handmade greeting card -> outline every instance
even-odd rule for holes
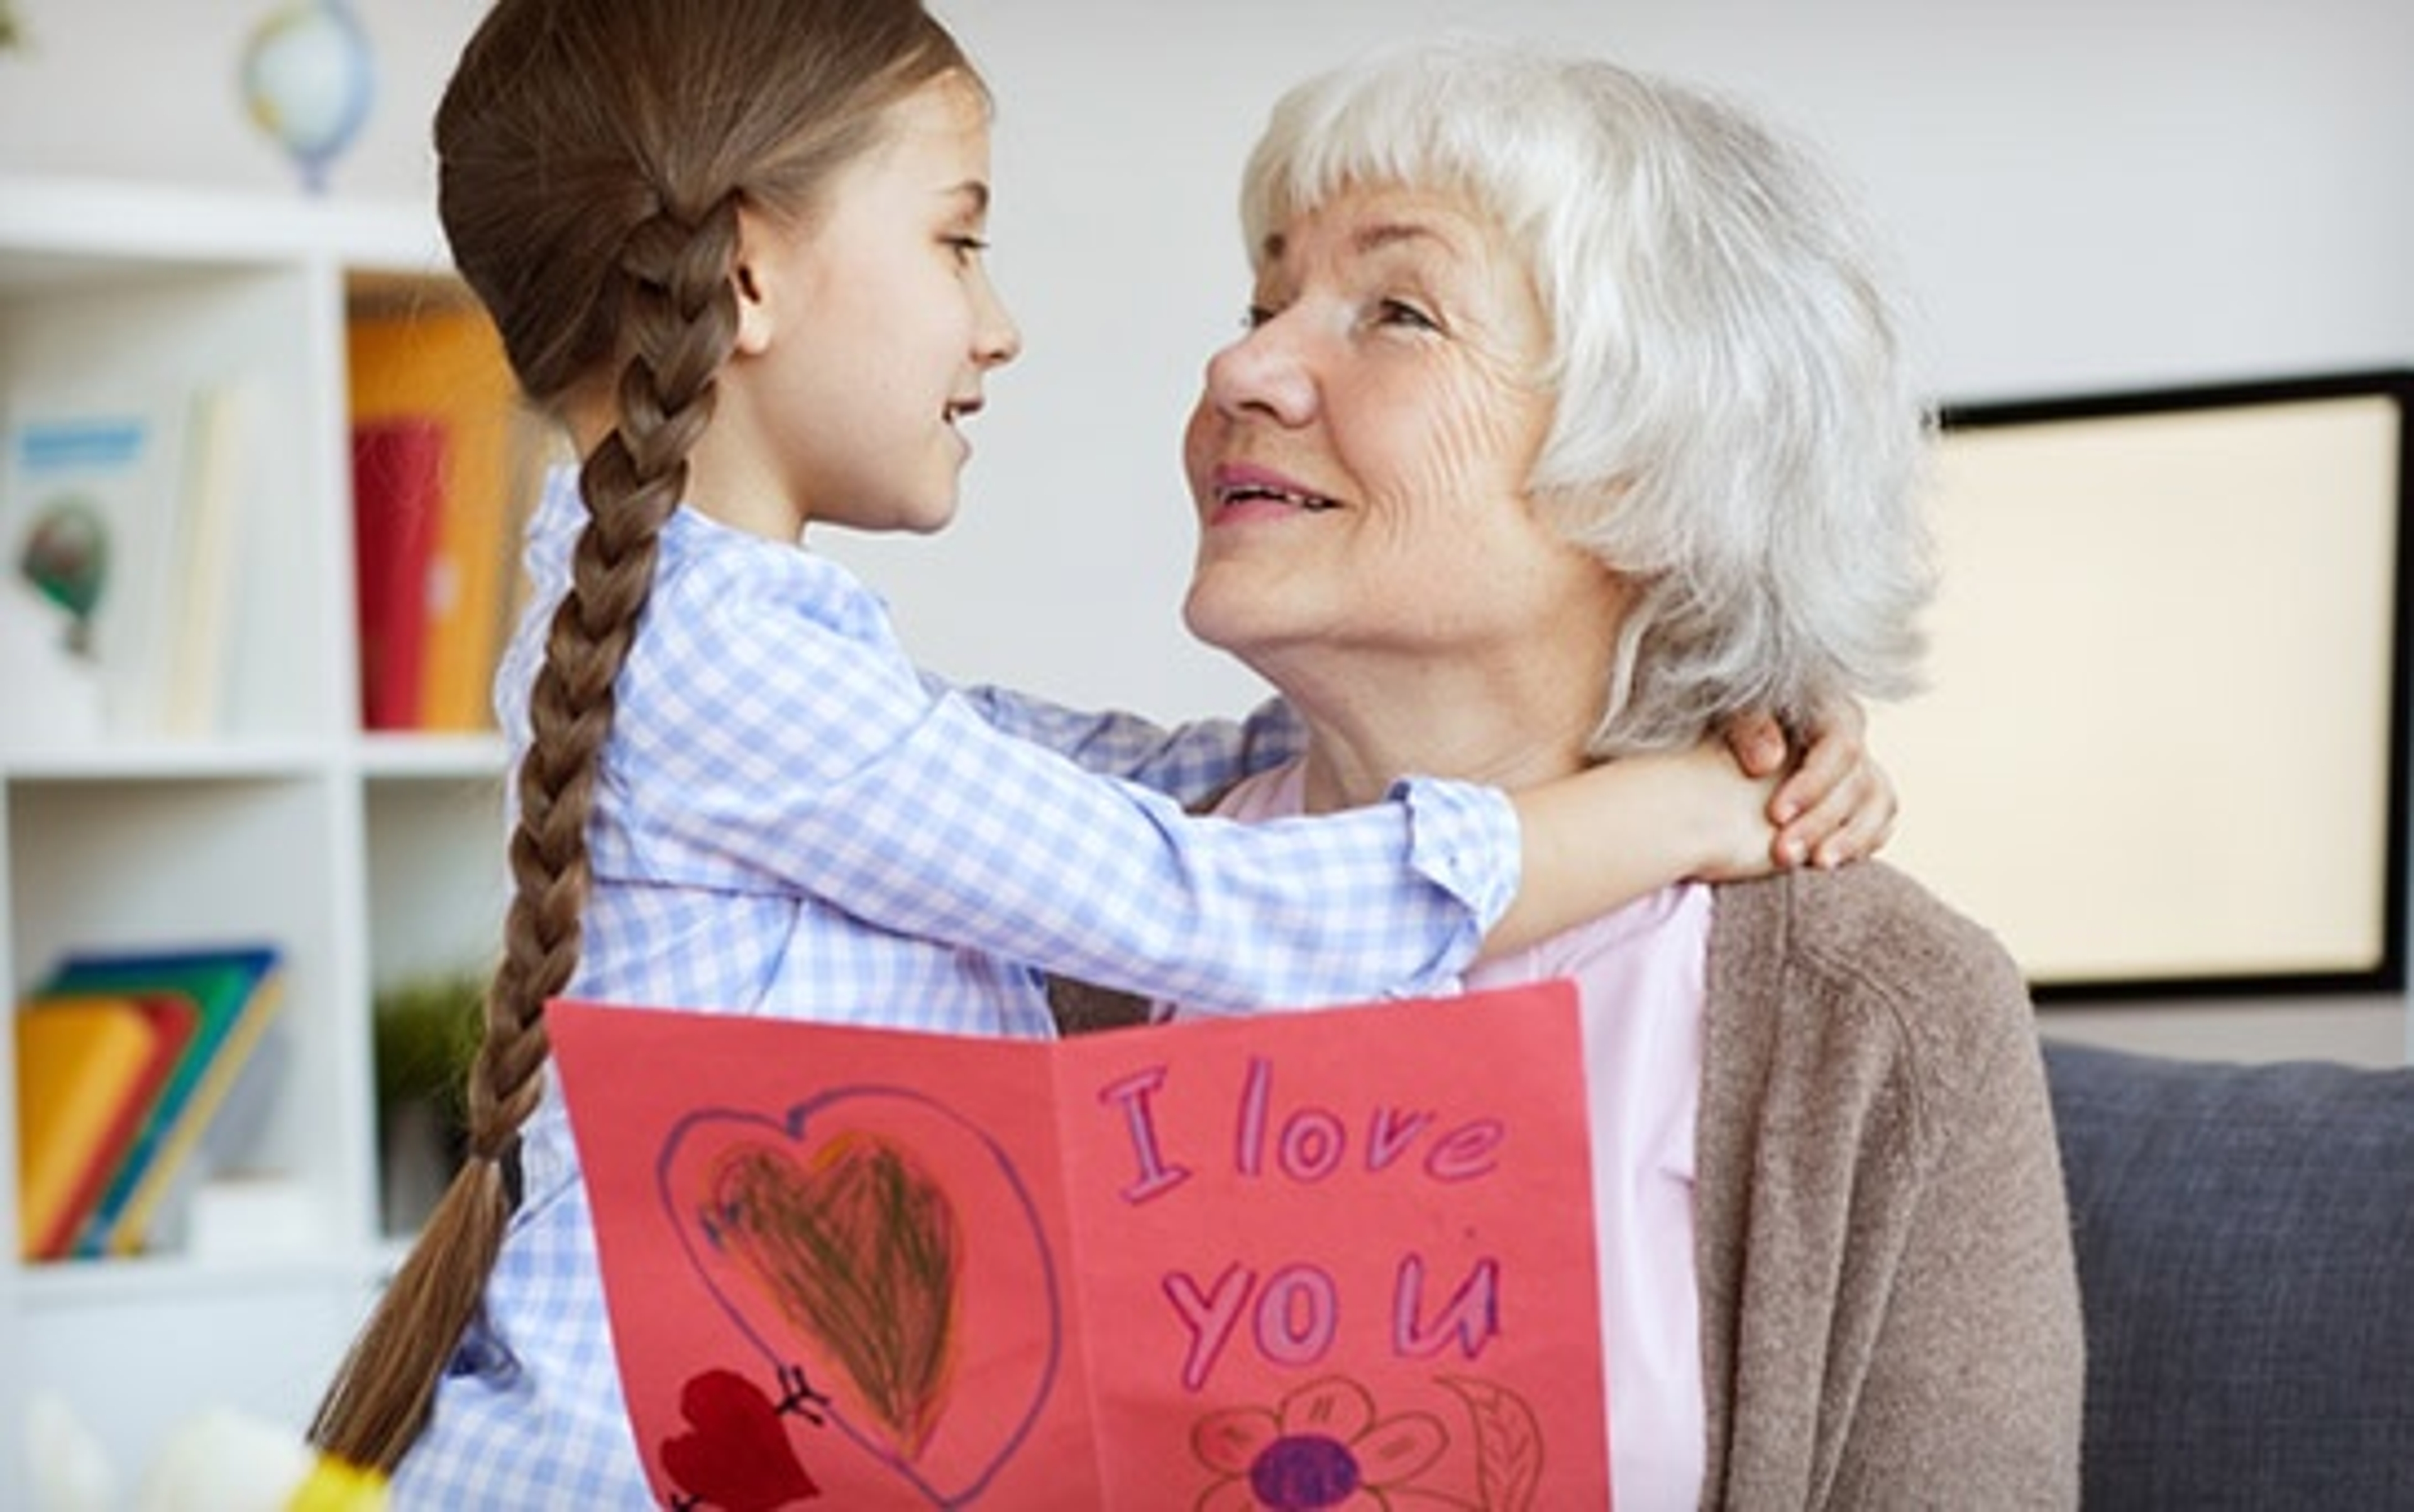
[[[593,1205],[614,1338],[633,1425],[659,1498],[668,1507],[1200,1508],[1204,1512],[1337,1508],[1523,1509],[1607,1505],[1608,1467],[1582,1058],[1572,987],[1558,982],[1458,997],[1128,1029],[1053,1042],[999,1040],[560,1002],[548,1011],[555,1055]]]

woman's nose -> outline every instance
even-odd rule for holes
[[[1256,412],[1287,426],[1304,425],[1314,412],[1317,388],[1301,345],[1297,322],[1279,312],[1259,319],[1244,334],[1212,356],[1207,367],[1205,385],[1208,399],[1226,414]]]

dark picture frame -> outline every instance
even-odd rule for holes
[[[1930,618],[1930,689],[1870,713],[1872,748],[1896,780],[1904,809],[1887,857],[2004,938],[2041,1004],[2402,992],[2406,982],[2410,504],[2414,504],[2414,369],[2379,369],[1943,406],[1932,504],[1942,583]]]

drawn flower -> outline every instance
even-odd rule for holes
[[[1193,1430],[1193,1450],[1202,1464],[1222,1476],[1200,1497],[1196,1512],[1374,1512],[1400,1505],[1401,1492],[1413,1494],[1417,1478],[1441,1457],[1449,1437],[1438,1419],[1415,1412],[1378,1421],[1375,1400],[1362,1385],[1342,1377],[1327,1377],[1294,1390],[1274,1411],[1251,1407],[1222,1410],[1203,1417]]]

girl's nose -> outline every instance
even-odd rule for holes
[[[1000,367],[1014,360],[1022,351],[1022,335],[994,285],[984,274],[980,281],[980,305],[975,340],[975,357],[983,368]]]

